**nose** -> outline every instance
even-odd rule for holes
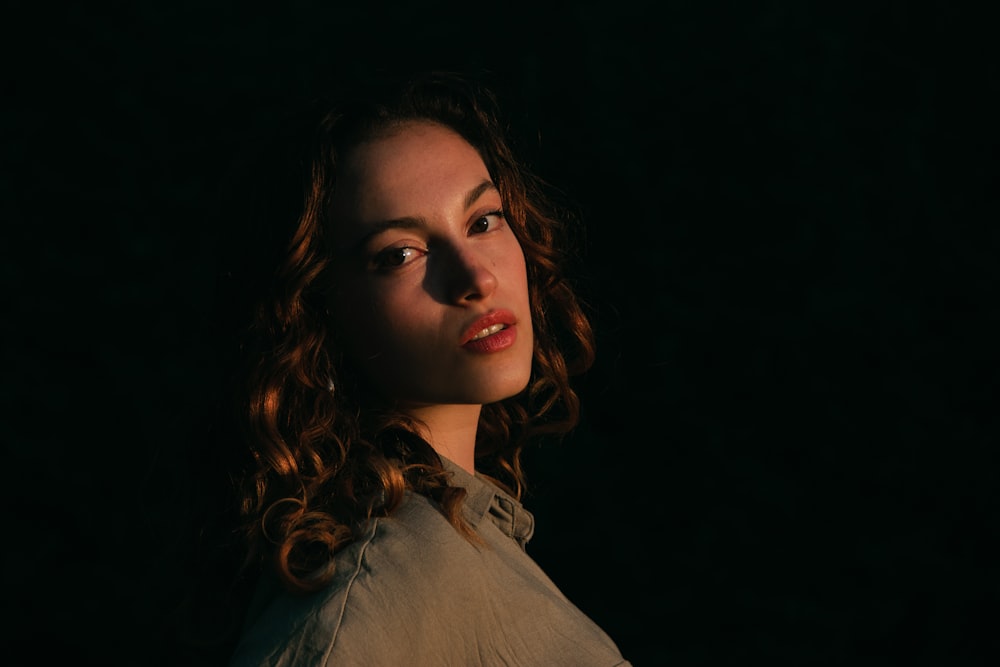
[[[489,258],[482,256],[471,249],[449,247],[449,249],[439,249],[437,264],[434,268],[438,279],[434,281],[440,286],[441,297],[449,303],[460,304],[479,301],[490,296],[497,288],[497,276],[493,270]]]

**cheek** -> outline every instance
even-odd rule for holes
[[[504,282],[513,285],[519,285],[527,282],[526,269],[526,259],[522,249],[515,236],[511,234],[503,243],[491,249],[489,262],[492,268]]]
[[[374,337],[382,328],[382,309],[371,295],[364,290],[351,286],[347,286],[329,300],[329,307],[332,320],[332,328],[335,333],[335,339],[348,356],[361,357],[370,354]]]
[[[518,289],[527,299],[528,289],[528,283],[526,261],[525,257],[519,245],[517,245],[515,250],[509,254],[505,267],[507,279],[512,285],[516,285]]]
[[[331,304],[331,314],[335,320],[334,326],[338,340],[344,347],[344,352],[358,362],[391,354],[398,348],[401,340],[406,340],[408,328],[411,324],[406,301],[398,293],[378,294],[359,286],[355,289],[349,289]]]

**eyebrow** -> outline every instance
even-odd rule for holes
[[[490,191],[498,192],[496,185],[490,180],[485,180],[469,191],[466,196],[464,203],[466,209],[470,208],[485,192]]]
[[[427,223],[425,218],[418,216],[406,216],[399,218],[379,221],[365,226],[367,230],[353,246],[354,249],[360,249],[372,238],[390,229],[412,229],[426,227]],[[499,192],[497,186],[489,179],[483,181],[466,193],[463,203],[466,210],[478,201],[482,195],[489,191]]]

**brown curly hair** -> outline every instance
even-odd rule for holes
[[[578,399],[568,378],[589,368],[594,359],[594,335],[584,309],[564,274],[568,219],[554,207],[550,188],[515,158],[493,92],[475,81],[452,73],[432,72],[409,78],[404,82],[341,99],[323,115],[313,136],[300,215],[265,298],[259,301],[241,347],[246,365],[237,395],[237,420],[250,456],[237,480],[242,538],[246,548],[245,567],[270,562],[289,591],[313,591],[324,587],[332,577],[333,554],[353,540],[360,526],[372,517],[390,515],[409,489],[435,499],[450,522],[470,539],[475,539],[460,517],[464,490],[450,486],[440,459],[407,418],[374,399],[338,348],[326,306],[330,260],[323,232],[338,221],[332,219],[330,202],[337,185],[338,162],[355,146],[410,120],[432,121],[455,130],[478,151],[500,193],[507,218],[523,250],[527,265],[534,344],[531,379],[524,392],[482,408],[475,451],[477,469],[520,499],[526,484],[521,462],[524,446],[537,436],[563,436],[579,419]]]

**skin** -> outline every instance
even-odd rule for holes
[[[423,435],[438,453],[474,473],[475,434],[482,405],[514,396],[526,387],[531,373],[533,341],[525,260],[520,244],[502,216],[502,201],[477,150],[452,130],[429,122],[411,122],[352,151],[343,162],[333,206],[335,226],[329,234],[335,259],[334,284],[329,300],[331,315],[339,325],[338,338],[353,361],[384,398],[425,425]],[[514,341],[510,342],[510,331],[493,339],[509,343],[489,352],[462,345],[468,331],[482,316],[507,310],[513,317]]]

